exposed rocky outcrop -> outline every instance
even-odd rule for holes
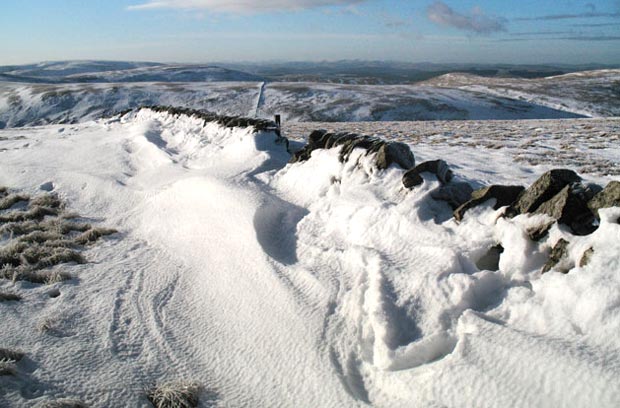
[[[408,145],[400,142],[388,142],[381,144],[377,151],[376,160],[377,167],[380,169],[387,169],[392,164],[396,164],[405,169],[412,168],[415,164],[415,159]]]
[[[555,222],[568,226],[574,235],[588,235],[596,229],[595,217],[597,209],[612,206],[620,206],[620,182],[611,182],[603,191],[599,186],[582,184],[580,176],[570,169],[555,169],[548,171],[541,176],[528,188],[517,185],[493,185],[475,190],[466,182],[455,182],[453,173],[446,162],[440,159],[427,161],[414,166],[415,160],[408,146],[404,143],[390,142],[375,137],[363,136],[352,133],[334,133],[322,129],[311,132],[306,145],[292,156],[291,163],[308,160],[314,150],[340,147],[339,158],[343,162],[348,160],[354,149],[359,148],[366,150],[367,155],[374,154],[376,168],[385,169],[394,164],[406,170],[402,177],[403,186],[407,189],[411,189],[424,183],[423,172],[434,174],[441,185],[429,192],[432,199],[446,202],[454,210],[453,215],[457,222],[462,220],[467,211],[490,200],[494,200],[493,208],[496,210],[508,206],[503,216],[513,217],[522,214],[543,214],[549,216],[544,222],[525,231],[532,240],[538,241],[545,237]]]
[[[473,191],[471,195],[471,199],[460,206],[454,211],[454,217],[457,221],[461,221],[466,211],[483,203],[491,199],[495,199],[496,202],[493,208],[496,210],[504,206],[513,204],[518,197],[525,189],[523,186],[497,185],[493,185]]]
[[[536,211],[540,205],[549,200],[569,184],[580,182],[581,178],[574,171],[566,169],[554,169],[545,173],[526,190],[522,193],[514,204],[511,209],[511,215],[516,215],[526,213],[530,213]]]
[[[329,133],[324,130],[315,130],[309,135],[308,142],[301,150],[293,154],[290,163],[305,161],[311,157],[312,152],[318,149],[328,149],[336,147],[341,147],[339,157],[342,162],[347,161],[354,149],[359,148],[366,150],[366,155],[375,153],[375,163],[378,169],[387,169],[390,165],[395,164],[404,169],[409,169],[415,165],[415,159],[408,145],[400,142],[390,142],[374,137],[364,136],[348,133]]]
[[[576,235],[586,235],[591,233],[597,228],[593,226],[594,216],[588,207],[587,203],[592,197],[592,192],[580,183],[573,183],[566,186],[549,200],[541,204],[534,213],[537,214],[546,214],[558,222],[569,226]]]
[[[453,182],[442,186],[441,186],[431,192],[430,194],[433,199],[447,202],[453,210],[457,208],[469,200],[470,200],[473,189],[467,182]]]
[[[405,188],[412,188],[423,183],[423,179],[420,173],[427,172],[434,174],[442,184],[447,184],[452,180],[453,174],[444,160],[433,160],[421,163],[414,168],[406,172],[403,176],[402,181]]]
[[[620,181],[611,181],[603,190],[598,193],[588,202],[588,206],[597,218],[598,216],[598,210],[602,208],[615,207],[620,207]]]

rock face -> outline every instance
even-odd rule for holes
[[[592,195],[587,188],[579,183],[574,183],[565,186],[563,189],[549,200],[540,205],[534,214],[546,214],[560,223],[570,226],[573,231],[576,235],[586,235],[591,233],[597,228],[593,226],[594,217],[587,204]]]
[[[406,172],[403,176],[403,185],[407,188],[412,188],[423,183],[423,179],[420,174],[424,172],[429,172],[437,176],[438,180],[443,184],[449,183],[453,179],[453,174],[444,160],[434,160],[432,161],[427,161],[420,164],[414,168]]]
[[[568,248],[569,242],[563,239],[560,239],[551,250],[550,257],[549,259],[542,269],[542,273],[548,272],[555,267],[561,263],[564,259],[568,257]],[[561,273],[567,273],[569,269],[565,268],[559,270]]]
[[[582,180],[574,171],[566,169],[555,169],[545,173],[526,190],[522,193],[512,207],[511,214],[516,215],[526,213],[530,213],[536,211],[540,205],[549,200],[569,184],[579,182]]]
[[[453,210],[457,208],[470,199],[473,189],[468,183],[462,182],[457,182],[453,183],[450,183],[439,187],[430,193],[431,197],[436,200],[446,201],[451,206]]]
[[[321,149],[328,149],[341,146],[339,158],[342,162],[346,161],[355,148],[365,149],[367,154],[375,153],[375,163],[378,169],[387,169],[390,165],[395,164],[404,169],[409,169],[415,165],[415,161],[414,156],[408,145],[400,142],[388,142],[378,138],[347,133],[329,133],[324,130],[315,130],[310,135],[306,146],[294,154],[290,161],[292,163],[308,160],[314,150]]]
[[[592,211],[597,218],[598,216],[598,210],[602,208],[615,207],[620,207],[620,181],[611,181],[602,191],[597,194],[588,202],[588,206]]]
[[[493,208],[496,210],[504,206],[513,204],[518,197],[525,189],[523,186],[492,185],[481,189],[475,190],[471,195],[471,199],[460,206],[454,211],[454,216],[457,221],[461,221],[466,211],[491,199],[495,199],[496,203]]]

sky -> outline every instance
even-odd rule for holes
[[[572,64],[620,64],[620,0],[583,1],[575,0],[412,0],[406,1],[384,0],[20,0],[3,0],[0,6],[0,65],[20,64],[44,61],[86,59],[200,63],[225,62],[298,61],[347,60],[352,59],[447,63],[500,63],[523,64],[559,63]]]

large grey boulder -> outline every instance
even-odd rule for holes
[[[580,182],[581,178],[573,171],[568,169],[554,169],[545,173],[538,179],[527,189],[522,193],[511,208],[510,215],[515,215],[534,212],[540,205],[549,200],[569,184]]]
[[[435,175],[440,182],[440,183],[445,184],[449,183],[453,179],[453,174],[444,160],[433,160],[421,163],[414,168],[406,172],[403,176],[402,181],[405,188],[412,188],[423,183],[423,179],[420,174],[424,172],[429,172]]]
[[[533,214],[546,214],[558,222],[569,226],[576,235],[586,235],[591,233],[597,228],[593,226],[594,217],[587,204],[592,195],[588,188],[579,183],[574,183],[564,187],[563,189],[549,200],[540,205]]]
[[[483,203],[491,199],[495,199],[496,202],[493,208],[496,210],[504,206],[513,204],[518,197],[525,189],[523,186],[499,185],[492,185],[474,191],[471,195],[471,199],[460,206],[454,211],[454,217],[457,221],[461,221],[466,211]]]
[[[588,206],[592,211],[597,218],[598,216],[598,210],[602,208],[616,207],[620,207],[620,181],[610,181],[607,185],[602,191],[597,194],[588,202]]]

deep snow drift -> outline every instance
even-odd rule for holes
[[[21,301],[0,302],[3,324],[0,347],[26,352],[14,376],[0,376],[0,406],[16,406],[73,397],[95,406],[148,406],[144,390],[159,381],[190,380],[202,385],[202,406],[396,406],[499,407],[513,406],[616,407],[620,399],[620,223],[620,207],[600,210],[600,227],[591,235],[577,236],[556,223],[541,241],[532,241],[525,232],[545,216],[502,218],[491,202],[470,210],[459,225],[453,220],[450,206],[429,196],[441,184],[434,176],[424,173],[424,183],[410,191],[402,187],[403,170],[395,166],[379,171],[362,149],[354,149],[348,161],[340,162],[338,148],[314,151],[308,161],[289,164],[290,155],[273,133],[225,127],[192,118],[144,110],[124,117],[76,125],[2,130],[0,134],[0,185],[28,192],[52,188],[77,212],[119,230],[120,234],[85,252],[91,263],[56,267],[76,273],[78,279],[50,286],[0,280],[0,288],[23,296]],[[516,163],[504,148],[482,150],[462,137],[460,146],[423,139],[411,145],[417,161],[440,158],[448,162],[459,180],[478,186],[493,183],[529,184],[552,165]],[[569,273],[540,273],[553,246],[562,238],[570,242],[565,263]],[[601,134],[580,146],[590,154],[620,160],[617,149]],[[55,318],[60,336],[52,336],[37,330],[42,319]],[[496,263],[481,260],[498,243],[504,248]],[[614,177],[586,172],[584,179],[604,185]],[[587,249],[593,248],[588,264],[578,265]],[[523,151],[541,148],[530,144]],[[52,288],[61,294],[50,298]]]

